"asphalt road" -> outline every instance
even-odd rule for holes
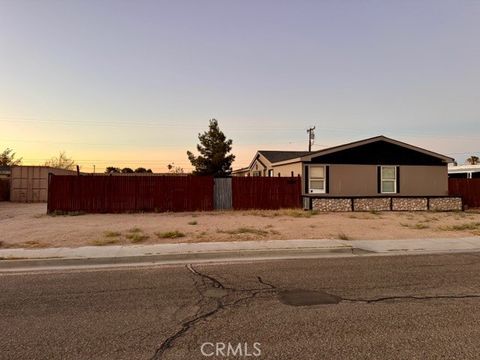
[[[0,359],[11,359],[285,359],[478,359],[480,355],[480,253],[446,255],[334,258],[227,264],[75,271],[4,274],[0,275]]]

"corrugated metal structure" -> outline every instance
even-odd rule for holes
[[[213,200],[213,192],[214,182],[212,177],[177,176],[63,176],[51,175],[49,179],[48,206],[46,210],[50,213],[55,211],[68,212],[107,213],[135,212],[200,211],[209,211],[214,209]]]
[[[301,177],[232,177],[232,198],[233,208],[238,210],[245,209],[269,209],[292,208],[302,208]]]
[[[471,208],[480,208],[480,178],[475,179],[457,178],[449,178],[449,196],[458,196],[462,197],[464,206]]]
[[[48,196],[48,174],[51,173],[58,175],[77,175],[75,171],[66,170],[42,166],[15,166],[11,168],[10,187],[10,201],[15,202],[47,202]]]

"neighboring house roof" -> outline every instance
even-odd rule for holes
[[[480,164],[474,165],[468,164],[464,164],[466,165],[448,166],[448,172],[451,173],[459,173],[476,172],[480,172]]]
[[[267,167],[267,165],[262,163],[259,159],[260,154],[271,163],[269,164],[274,164],[280,162],[298,158],[305,155],[310,153],[307,151],[285,151],[263,150],[259,150],[256,154],[248,167],[250,170],[257,159],[263,166]]]
[[[247,167],[243,167],[245,168],[240,168],[232,171],[232,173],[239,173],[248,171],[250,169]]]
[[[309,154],[311,152],[305,151],[277,151],[263,150],[259,150],[258,153],[262,154],[269,162],[274,163],[287,160],[304,156]]]
[[[311,161],[312,158],[319,156],[325,155],[342,151],[365,145],[376,142],[382,141],[396,145],[406,148],[440,159],[446,163],[450,163],[454,162],[454,159],[450,157],[434,152],[409,144],[381,135],[374,137],[370,138],[349,143],[320,150],[310,153],[304,156],[299,157],[296,159],[289,159],[288,162],[297,161]]]

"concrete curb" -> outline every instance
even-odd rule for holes
[[[15,258],[0,260],[0,272],[12,271],[52,269],[59,268],[103,267],[150,265],[171,264],[180,264],[200,262],[227,262],[259,260],[284,259],[307,258],[313,258],[325,255],[353,255],[354,249],[348,245],[343,247],[317,248],[277,249],[230,251],[202,252],[169,254],[144,255],[134,256],[98,257],[56,258],[31,258],[27,259]]]

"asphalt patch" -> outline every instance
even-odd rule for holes
[[[340,297],[321,291],[304,290],[300,289],[296,289],[292,290],[284,290],[278,292],[278,297],[280,301],[284,304],[294,306],[310,306],[317,305],[334,304],[338,304],[342,300]]]

